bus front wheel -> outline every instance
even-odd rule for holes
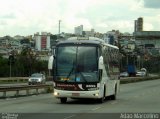
[[[67,98],[60,98],[61,103],[66,103],[67,102]]]
[[[104,96],[99,99],[98,100],[99,103],[103,103],[104,102],[106,97],[105,96],[105,86],[104,88],[103,95]]]
[[[111,100],[116,100],[117,94],[117,85],[115,88],[115,92],[112,96],[111,94]]]

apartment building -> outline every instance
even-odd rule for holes
[[[39,51],[46,50],[50,50],[51,46],[50,45],[50,33],[42,32],[41,35],[39,33],[35,34],[33,38],[35,41],[35,49]]]

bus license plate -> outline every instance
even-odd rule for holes
[[[80,94],[78,93],[72,93],[72,96],[80,96]]]

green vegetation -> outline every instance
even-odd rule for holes
[[[150,59],[146,59],[142,58],[142,59],[138,61],[135,56],[135,58],[129,58],[128,56],[128,61],[127,61],[127,57],[125,57],[121,58],[120,65],[121,66],[120,69],[121,71],[125,71],[127,67],[127,62],[130,62],[133,60],[133,64],[135,64],[137,70],[141,69],[142,68],[146,68],[148,73],[156,74],[160,74],[160,56],[156,56],[158,57],[151,57]]]
[[[10,84],[23,83],[27,83],[29,81],[25,79],[21,79],[17,77],[10,77],[12,78],[8,77],[10,78],[4,78],[6,79],[2,78],[0,80],[0,84]]]
[[[151,59],[147,60],[144,61],[144,68],[145,66],[147,70],[148,68],[148,72],[158,74],[160,74],[160,56],[156,57],[152,57]]]
[[[47,61],[44,61],[38,60],[36,54],[33,54],[31,50],[28,48],[24,48],[20,54],[15,56],[14,57],[15,61],[14,62],[11,66],[11,76],[14,77],[27,77],[31,75],[32,73],[39,72],[47,73],[48,70],[47,69],[48,64]],[[9,77],[10,75],[10,64],[9,59],[3,58],[1,55],[0,57],[0,77]]]
[[[47,88],[46,91],[48,93],[53,93],[53,89],[54,91],[53,86],[51,86]]]

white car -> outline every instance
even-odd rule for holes
[[[143,77],[147,76],[147,70],[145,68],[141,68],[141,70],[136,73],[136,76]]]
[[[128,72],[122,72],[121,74],[120,72],[120,77],[128,77],[129,76]]]
[[[32,74],[29,78],[28,83],[29,85],[40,84],[45,84],[46,80],[46,78],[44,74],[39,73],[36,73]]]

